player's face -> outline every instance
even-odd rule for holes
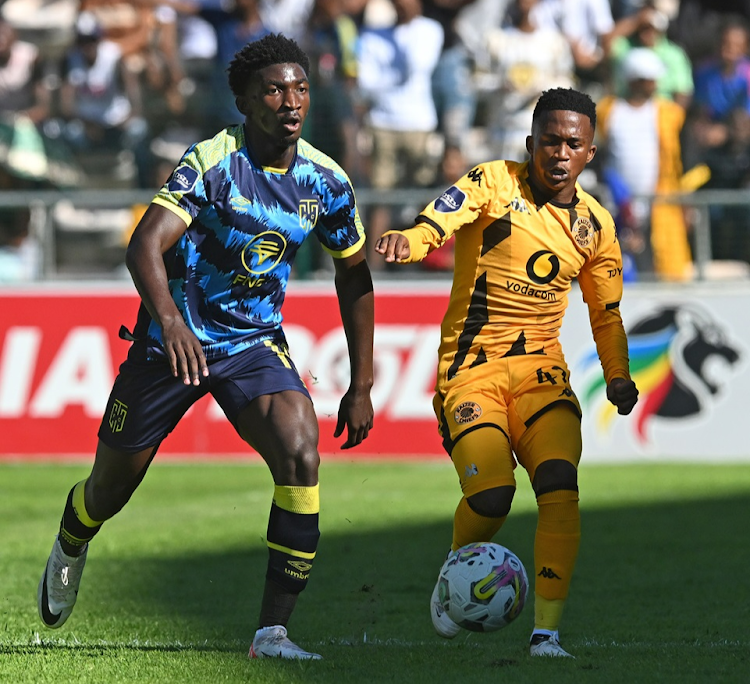
[[[542,189],[548,192],[552,199],[565,203],[572,201],[575,194],[575,183],[587,164],[593,159],[596,149],[593,143],[594,130],[588,117],[580,113],[564,110],[553,110],[542,114],[533,125],[532,135],[527,137],[526,144],[530,157],[530,174],[534,182]]]
[[[252,133],[257,134],[271,145],[281,149],[293,146],[301,135],[302,127],[310,106],[309,87],[308,79],[302,67],[296,63],[275,64],[260,70],[247,89],[247,95],[238,99],[238,107],[245,116],[248,127],[253,129]]]

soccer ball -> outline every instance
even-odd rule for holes
[[[498,544],[487,542],[466,545],[449,555],[440,571],[438,582],[438,596],[443,608],[453,621],[466,630],[479,632],[492,632],[507,626],[521,613],[526,601],[528,590],[528,577],[522,562],[512,551]]]

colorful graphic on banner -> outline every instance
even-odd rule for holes
[[[631,375],[640,391],[639,402],[635,410],[635,431],[639,444],[649,443],[648,426],[653,421],[687,419],[706,412],[722,388],[721,383],[711,377],[710,364],[720,361],[730,368],[736,365],[742,356],[739,345],[728,340],[725,328],[709,311],[692,303],[657,308],[651,313],[643,316],[627,327]],[[603,432],[608,431],[617,415],[615,407],[605,400],[605,384],[599,366],[596,350],[592,348],[581,360],[580,366],[588,377],[581,394],[583,405],[595,411],[597,427]]]

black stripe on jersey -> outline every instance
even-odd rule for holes
[[[487,362],[487,358],[483,348],[480,348],[476,358],[469,367],[474,368],[486,362]]]
[[[526,351],[525,344],[526,340],[524,331],[521,332],[517,339],[513,343],[508,351],[503,355],[504,357],[522,355],[526,355]]]
[[[435,229],[438,233],[441,238],[445,236],[445,232],[440,225],[430,218],[421,214],[416,217],[415,221],[415,227],[418,223],[425,223],[429,225]],[[414,227],[414,226],[409,226],[403,230],[407,230]]]
[[[575,209],[575,205],[571,207],[566,207],[568,211],[570,218],[570,225],[569,227],[572,232],[573,227],[575,223],[578,218],[578,214]]]
[[[591,219],[594,229],[595,232],[600,232],[602,229],[602,225],[594,214],[594,213],[589,210],[589,215]]]
[[[442,441],[443,447],[449,456],[452,454],[453,442],[450,435],[450,431],[445,414],[444,407],[441,405],[440,411],[439,430],[442,437]],[[441,396],[441,402],[443,399],[442,394]]]
[[[606,304],[605,309],[607,310],[611,310],[619,307],[620,303],[620,300],[616,302]]]
[[[578,418],[581,419],[581,414],[580,412],[574,403],[566,399],[560,399],[550,403],[538,411],[525,421],[525,427],[530,427],[533,423],[550,410],[559,406],[563,406],[568,408],[573,411]]]
[[[488,321],[487,296],[487,275],[485,271],[476,281],[463,331],[459,335],[455,357],[447,372],[447,380],[453,379],[468,353],[473,340]]]
[[[507,214],[499,218],[485,228],[483,232],[483,243],[481,252],[481,256],[483,256],[492,249],[506,239],[510,237],[512,228],[511,215],[509,211]]]

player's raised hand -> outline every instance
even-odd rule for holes
[[[347,427],[347,438],[341,449],[348,449],[356,446],[366,439],[373,424],[374,412],[369,391],[365,390],[358,390],[350,387],[342,399],[339,408],[337,425],[333,437],[338,438]]]
[[[375,248],[376,252],[385,256],[385,261],[390,263],[403,261],[409,258],[410,254],[410,248],[408,240],[402,233],[390,233],[380,237],[376,243]]]
[[[181,317],[175,317],[163,323],[162,328],[163,345],[168,358],[173,377],[181,377],[185,385],[200,385],[200,376],[207,377],[209,372],[205,356],[200,343],[196,337],[188,328]]]
[[[628,415],[637,403],[639,393],[634,381],[622,378],[615,378],[608,384],[606,392],[608,400],[616,406],[620,415]]]

